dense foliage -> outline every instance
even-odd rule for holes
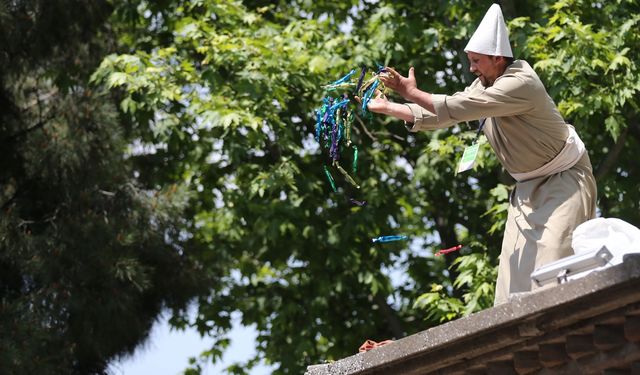
[[[358,114],[352,137],[359,148],[358,191],[335,174],[339,192],[333,193],[322,171],[329,158],[314,139],[314,109],[321,105],[324,85],[361,66],[391,65],[404,72],[414,65],[420,88],[431,92],[452,93],[472,82],[463,48],[491,1],[347,1],[115,0],[95,18],[74,18],[67,23],[74,34],[39,34],[47,48],[28,53],[33,65],[19,64],[2,76],[3,95],[18,109],[19,115],[3,114],[3,155],[2,192],[1,264],[15,274],[2,272],[2,323],[10,326],[5,314],[33,309],[21,318],[37,320],[45,338],[53,326],[42,317],[50,313],[61,332],[71,332],[74,303],[40,304],[49,284],[72,286],[79,301],[108,299],[115,290],[126,295],[117,311],[139,317],[141,329],[132,331],[130,341],[115,341],[90,368],[99,369],[104,360],[135,346],[163,302],[174,309],[174,326],[192,325],[216,340],[211,349],[199,355],[189,372],[198,374],[201,361],[216,361],[228,345],[232,314],[240,314],[242,324],[255,326],[259,332],[256,358],[231,366],[228,372],[242,374],[262,360],[273,365],[276,374],[299,374],[307,365],[352,355],[364,340],[398,338],[490,306],[507,199],[512,182],[484,143],[476,170],[455,176],[453,171],[463,148],[474,137],[477,124],[467,123],[429,133],[409,134],[401,122]],[[638,25],[640,8],[636,1],[501,1],[516,55],[534,65],[567,120],[575,125],[587,145],[599,181],[599,213],[639,224],[638,167],[631,156],[640,139],[638,116]],[[371,237],[401,233],[411,236],[409,243],[372,244]],[[193,321],[187,316],[184,301],[197,294],[199,312]],[[56,104],[43,101],[43,87],[58,87]],[[435,257],[435,250],[465,244],[462,252]],[[78,46],[74,55],[52,47],[64,43]],[[85,324],[99,324],[101,318],[87,309]],[[348,204],[348,195],[369,202],[364,208]],[[90,343],[66,341],[61,346],[84,349]],[[198,279],[211,280],[200,291],[191,287]],[[79,31],[76,22],[91,24],[93,33]],[[77,35],[94,35],[93,42],[77,39]],[[115,318],[109,328],[124,329]],[[64,262],[53,261],[65,250]],[[39,312],[35,306],[57,310]]]
[[[88,87],[89,77],[109,49],[108,38],[99,38],[113,9],[104,2],[47,1],[3,2],[0,17],[0,100],[2,107],[0,126],[0,308],[0,374],[75,374],[102,373],[114,356],[131,352],[144,340],[162,308],[168,306],[181,307],[206,288],[200,286],[206,279],[193,260],[184,253],[185,241],[180,236],[182,215],[188,200],[179,184],[166,183],[157,189],[138,185],[124,151],[131,141],[118,119],[117,109],[105,92]]]

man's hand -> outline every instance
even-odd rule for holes
[[[389,101],[381,90],[375,90],[375,96],[368,101],[367,108],[370,112],[388,115],[407,122],[412,122],[415,120],[411,109],[406,105]],[[355,98],[358,103],[362,103],[362,99],[356,95]]]
[[[414,101],[414,94],[418,91],[413,67],[409,68],[408,77],[403,76],[392,68],[386,67],[387,74],[381,74],[380,79],[385,86],[393,90],[405,99],[410,101]]]
[[[375,92],[375,96],[370,99],[367,104],[367,110],[374,113],[386,114],[389,106],[389,102],[385,95],[381,91],[376,89]],[[358,103],[362,103],[362,99],[356,96],[354,97]]]

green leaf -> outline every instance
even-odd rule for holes
[[[127,81],[127,77],[128,78],[127,74],[122,72],[114,72],[109,75],[107,82],[107,86],[110,88],[117,87],[124,85]]]
[[[620,135],[621,126],[616,117],[617,116],[610,116],[605,119],[605,127],[608,133],[610,134],[614,141],[618,139],[619,133]]]
[[[324,73],[329,65],[329,63],[326,58],[325,58],[321,56],[314,56],[309,62],[309,71],[312,73]]]

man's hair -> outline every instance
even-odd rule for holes
[[[512,57],[500,56],[493,56],[494,58],[501,57],[505,63],[504,68],[506,68],[510,66],[516,60]]]
[[[508,66],[512,64],[515,60],[516,59],[512,57],[508,57],[499,55],[487,55],[493,58],[501,57],[505,62],[506,60],[506,65],[504,66]]]

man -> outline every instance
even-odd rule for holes
[[[536,73],[526,61],[514,60],[508,38],[508,32],[499,6],[495,3],[488,11],[465,49],[470,65],[470,69],[478,78],[463,91],[450,96],[431,94],[417,89],[413,67],[405,78],[389,67],[387,77],[380,77],[384,84],[412,103],[403,104],[390,102],[381,93],[367,105],[370,111],[393,116],[412,124],[408,129],[413,132],[448,127],[460,122],[480,119],[483,131],[502,165],[517,181],[510,197],[510,203],[500,258],[495,300],[496,305],[507,301],[510,294],[535,289],[529,275],[540,266],[572,254],[571,235],[576,226],[595,217],[596,186],[590,161],[583,144],[572,126],[565,123]]]

